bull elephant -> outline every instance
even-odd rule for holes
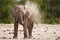
[[[27,30],[28,28],[29,38],[33,37],[32,36],[32,32],[34,24],[33,19],[32,21],[32,16],[34,15],[28,15],[30,14],[27,10],[25,13],[22,9],[23,7],[24,11],[26,9],[23,5],[21,9],[21,7],[17,7],[20,5],[14,5],[12,8],[11,13],[15,21],[14,24],[14,34],[13,38],[17,38],[18,30],[18,23],[22,25],[23,26],[24,34],[24,38],[27,38]]]

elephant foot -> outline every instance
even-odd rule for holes
[[[27,37],[24,37],[25,40]]]
[[[27,37],[22,38],[25,39],[27,39]]]
[[[34,36],[28,36],[28,39],[30,39]]]
[[[13,36],[13,39],[17,39],[17,36]]]
[[[27,37],[27,35],[24,35],[24,39],[28,38]]]

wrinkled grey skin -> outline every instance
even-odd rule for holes
[[[32,36],[32,31],[34,23],[32,19],[32,17],[28,17],[29,15],[28,10],[24,15],[24,13],[18,6],[14,5],[12,8],[11,13],[14,19],[15,19],[14,26],[14,34],[13,38],[17,38],[18,30],[18,23],[22,25],[23,26],[24,34],[24,38],[28,37],[27,36],[27,30],[28,28],[29,38],[33,37]]]

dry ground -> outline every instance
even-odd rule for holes
[[[14,29],[13,25],[14,26],[13,24],[0,24],[0,40],[60,40],[60,25],[59,24],[55,25],[52,25],[48,24],[50,25],[46,24],[36,24],[38,25],[34,24],[33,33],[33,37],[30,39],[26,38],[28,39],[23,39],[23,28],[20,24],[19,26],[18,33],[18,38],[17,39],[13,39],[13,35],[14,31],[13,29]]]

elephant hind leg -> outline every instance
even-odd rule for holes
[[[14,34],[13,38],[17,38],[18,30],[18,20],[15,19],[14,28]]]
[[[24,39],[27,38],[27,27],[24,26],[23,28],[24,30]]]
[[[32,23],[28,25],[28,27],[29,37],[27,38],[31,38],[32,36],[32,32],[34,23],[32,21]]]

